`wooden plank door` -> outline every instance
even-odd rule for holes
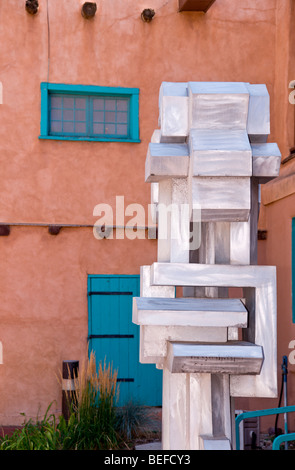
[[[139,296],[139,276],[119,275],[89,275],[88,280],[89,333],[89,349],[95,352],[97,364],[106,359],[106,364],[111,363],[114,370],[118,370],[119,399],[118,405],[122,406],[130,400],[146,406],[160,406],[162,402],[162,372],[153,365],[139,363],[139,327],[132,323],[132,300],[134,296]]]

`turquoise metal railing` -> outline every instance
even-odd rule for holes
[[[280,446],[282,442],[291,441],[295,441],[295,433],[290,433],[286,434],[283,434],[276,437],[273,442],[272,449],[273,450],[280,450]]]
[[[285,407],[275,408],[248,412],[242,413],[237,416],[235,420],[236,447],[236,450],[240,450],[240,433],[239,426],[241,422],[245,419],[249,418],[266,416],[270,415],[274,415],[292,412],[295,412],[295,406],[287,406]],[[276,446],[283,442],[287,440],[295,440],[290,438],[286,439],[286,437],[291,436],[291,434],[286,434],[277,437],[281,438],[276,442]],[[276,450],[278,449],[273,449]]]

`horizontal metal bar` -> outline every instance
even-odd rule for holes
[[[291,441],[295,441],[295,433],[287,433],[289,434],[285,434],[277,436],[274,440],[272,446],[272,450],[280,450],[280,446],[282,442]]]
[[[117,382],[134,382],[134,379],[132,378],[117,378]]]
[[[127,338],[134,338],[134,335],[130,334],[131,335],[125,334],[127,335],[121,334],[103,334],[97,335],[93,334],[88,336],[88,339],[95,339],[114,338],[120,338],[118,339]]]
[[[133,292],[124,292],[114,291],[110,292],[104,291],[93,291],[88,293],[89,296],[94,295],[126,295],[133,296]]]

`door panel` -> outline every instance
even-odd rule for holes
[[[153,365],[139,364],[139,327],[132,323],[132,296],[139,296],[139,276],[100,276],[90,275],[88,279],[89,319],[89,348],[95,352],[97,364],[106,359],[106,364],[111,363],[113,368],[118,370],[119,402],[120,407],[130,399],[147,406],[160,406],[162,402],[162,372]]]

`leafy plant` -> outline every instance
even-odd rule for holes
[[[0,450],[54,450],[59,447],[58,436],[56,432],[56,419],[54,414],[48,414],[52,404],[50,404],[43,419],[40,422],[38,418],[35,423],[31,419],[25,422],[22,429],[18,429],[9,437],[7,435],[0,439]]]
[[[26,421],[21,429],[16,430],[10,437],[6,436],[0,439],[0,450],[70,450],[74,449],[81,450],[114,449],[118,447],[120,439],[116,430],[116,424],[115,403],[118,396],[117,383],[117,373],[112,371],[112,367],[104,362],[104,366],[100,363],[97,374],[95,357],[92,352],[86,366],[82,367],[75,379],[75,398],[70,405],[71,414],[67,421],[62,415],[57,421],[54,414],[49,414],[51,404],[48,408],[43,419],[34,421],[30,420]]]

